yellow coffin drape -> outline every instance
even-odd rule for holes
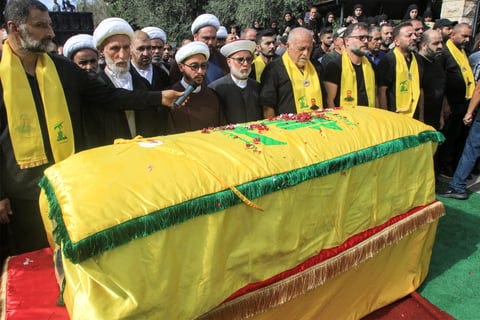
[[[250,283],[264,280],[296,266],[323,249],[339,245],[351,236],[378,225],[414,207],[434,201],[434,181],[432,156],[441,137],[430,127],[401,115],[373,108],[346,108],[322,113],[306,122],[307,115],[298,115],[300,121],[280,119],[204,133],[196,132],[162,137],[149,141],[129,141],[80,153],[48,169],[43,184],[45,191],[41,198],[43,219],[51,233],[52,227],[46,207],[47,197],[50,203],[50,214],[57,228],[55,234],[62,253],[66,280],[64,298],[72,319],[140,318],[153,319],[189,319],[197,317],[218,305],[234,292]],[[263,212],[242,203],[229,205],[227,196],[219,196],[232,189],[242,192]],[[143,232],[157,228],[156,232]]]

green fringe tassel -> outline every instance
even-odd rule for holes
[[[177,204],[125,222],[92,235],[75,243],[71,241],[64,223],[61,210],[52,187],[45,175],[39,184],[45,191],[50,205],[49,217],[57,223],[53,233],[56,244],[62,245],[63,254],[75,264],[135,239],[145,237],[156,232],[181,223],[198,216],[213,213],[241,203],[240,199],[229,189],[212,194],[206,195]],[[378,159],[391,154],[429,142],[443,142],[444,138],[442,134],[436,131],[427,131],[414,136],[407,136],[354,152],[326,161],[272,176],[266,177],[237,186],[237,189],[249,199],[254,199],[273,192],[291,187],[307,180],[327,175],[351,168],[357,165]]]

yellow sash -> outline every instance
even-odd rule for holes
[[[357,94],[358,90],[355,70],[349,57],[347,52],[344,50],[342,54],[341,90],[340,100],[339,103],[343,106],[356,106],[358,99]],[[369,107],[375,107],[375,77],[373,69],[370,63],[366,57],[362,57],[362,64],[363,76],[367,94]]]
[[[2,58],[0,64],[0,76],[3,88],[3,97],[5,105],[10,135],[15,156],[18,164],[22,169],[37,166],[48,163],[38,116],[31,88],[20,59],[13,53],[7,40],[3,48]],[[65,159],[74,153],[74,139],[72,126],[63,90],[55,65],[47,54],[43,54],[38,57],[35,71],[40,93],[42,97],[43,104],[51,148],[55,162]]]
[[[466,88],[465,99],[471,99],[474,91],[475,86],[475,82],[473,72],[470,66],[468,58],[464,50],[463,49],[459,50],[452,41],[448,40],[446,43],[446,45],[453,57],[456,62],[460,67],[465,84]]]
[[[281,56],[291,82],[293,90],[297,113],[311,111],[310,107],[315,105],[322,109],[323,106],[322,95],[319,78],[315,69],[312,63],[308,61],[304,68],[303,74],[291,59],[287,52]]]
[[[412,54],[412,60],[409,68],[404,57],[396,47],[393,51],[395,56],[396,64],[396,112],[404,114],[413,117],[416,109],[420,94],[420,85],[418,64],[414,54]]]
[[[261,76],[266,65],[260,55],[256,56],[253,62],[255,66],[255,77],[258,82],[261,82]]]

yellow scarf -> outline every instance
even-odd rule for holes
[[[313,65],[309,60],[305,65],[303,74],[291,59],[287,52],[281,56],[291,82],[293,90],[297,113],[311,111],[311,106],[323,107],[322,95],[319,78]]]
[[[258,82],[261,82],[261,76],[266,65],[260,55],[256,56],[253,62],[255,66],[255,77]]]
[[[3,48],[2,58],[0,62],[0,76],[3,88],[3,97],[5,105],[10,135],[14,152],[18,165],[23,169],[37,166],[48,163],[36,108],[30,85],[20,60],[12,51],[7,40]],[[55,162],[62,160],[74,153],[74,139],[72,126],[63,90],[55,65],[47,54],[43,54],[38,57],[35,71],[40,93],[41,93],[51,148]]]
[[[357,94],[357,86],[356,73],[351,61],[346,50],[344,50],[342,54],[341,90],[340,101],[340,105],[345,106],[356,106],[358,101]],[[369,107],[375,107],[375,77],[373,69],[370,63],[366,57],[362,57],[362,64],[363,76],[367,94]]]
[[[453,57],[456,62],[460,67],[465,84],[466,88],[465,99],[471,99],[474,91],[475,86],[475,82],[473,72],[470,66],[469,61],[465,52],[462,48],[461,50],[450,40],[446,41],[446,45]]]
[[[396,64],[396,112],[404,114],[413,117],[416,109],[420,94],[420,85],[418,64],[414,54],[412,54],[412,60],[409,68],[404,56],[403,56],[396,47],[393,51],[395,56]]]

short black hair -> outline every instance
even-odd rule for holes
[[[260,44],[263,37],[273,37],[277,34],[271,29],[264,29],[259,31],[258,31],[256,35],[256,44]]]

